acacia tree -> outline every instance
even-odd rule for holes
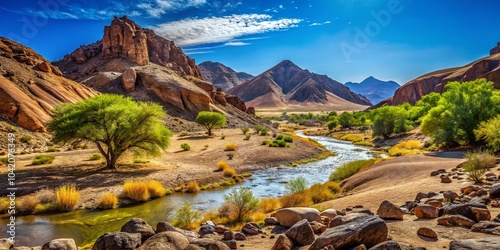
[[[160,149],[164,150],[168,147],[170,138],[172,134],[169,129],[162,124],[162,119],[166,113],[160,105],[147,102],[136,102],[129,97],[113,94],[104,94],[72,104],[65,103],[55,107],[53,120],[49,122],[48,129],[54,133],[54,142],[69,142],[77,139],[81,139],[92,142],[96,145],[98,149],[105,159],[107,168],[112,169],[116,169],[115,164],[119,157],[125,152],[129,150],[135,153],[151,156],[159,156],[161,153]]]
[[[218,112],[202,111],[200,112],[199,112],[196,118],[196,122],[206,128],[209,136],[213,135],[212,134],[212,129],[216,127],[222,127],[226,125],[226,118],[220,113]]]

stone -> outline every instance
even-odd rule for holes
[[[64,239],[55,239],[50,241],[46,243],[42,246],[42,250],[78,250],[78,249],[74,240],[72,239],[66,238],[62,238]]]
[[[447,172],[446,171],[445,169],[440,169],[438,170],[432,171],[430,175],[432,176],[436,176]]]
[[[144,220],[139,218],[132,218],[122,226],[120,231],[122,232],[135,233],[140,233],[142,237],[142,241],[144,241],[155,234],[155,232],[151,226]]]
[[[332,208],[324,210],[320,214],[320,216],[325,217],[327,217],[331,219],[335,218],[338,214],[337,210]]]
[[[256,113],[256,111],[254,107],[248,107],[246,111],[246,113],[247,113],[251,115],[255,115]]]
[[[422,227],[417,230],[417,234],[423,236],[431,238],[436,238],[438,237],[436,232],[433,230],[429,228],[425,227]]]
[[[393,241],[384,241],[386,242],[382,242],[368,249],[373,250],[401,250],[401,248],[399,244],[397,242]]]
[[[223,241],[230,249],[237,249],[237,242],[234,240],[227,240]]]
[[[123,250],[121,249],[128,250],[135,249],[141,245],[141,239],[142,237],[140,233],[115,232],[111,233],[106,233],[100,236],[93,245],[92,250]]]
[[[440,177],[441,183],[452,183],[452,179],[447,175],[441,175]]]
[[[38,65],[37,66],[38,69],[44,72],[51,73],[52,71],[50,65],[51,67],[50,63],[46,62],[43,62]]]
[[[247,222],[242,228],[241,231],[245,233],[245,234],[252,235],[257,235],[261,232],[262,232],[261,228],[256,224],[251,222]]]
[[[475,224],[471,227],[471,231],[474,232],[486,233],[489,234],[500,235],[500,223],[496,222],[486,221],[482,221],[480,222]]]
[[[137,250],[172,250],[183,249],[187,248],[190,243],[186,237],[180,233],[172,231],[166,231],[157,234],[151,237],[142,244]]]
[[[367,250],[366,246],[363,244],[359,245],[354,247],[355,248],[349,249],[352,250]],[[332,249],[333,250],[336,250],[334,249],[333,248],[332,246]]]
[[[471,185],[460,189],[462,191],[460,192],[467,195],[470,194],[472,192],[476,191],[479,189],[476,187]]]
[[[132,92],[135,88],[137,76],[136,71],[132,68],[127,68],[129,69],[125,70],[121,76],[121,81],[123,89],[128,93]]]
[[[492,199],[496,198],[500,198],[500,182],[494,184],[490,187],[489,194],[490,198]]]
[[[159,222],[156,227],[156,231],[154,232],[158,233],[166,231],[174,231],[182,234],[189,239],[194,238],[199,238],[200,236],[198,233],[191,231],[178,228],[173,226],[167,222]]]
[[[229,246],[222,242],[214,239],[206,238],[201,238],[193,240],[190,243],[203,248],[205,249],[216,250],[228,250],[230,249]]]
[[[474,221],[464,216],[460,215],[445,215],[443,216],[438,218],[437,221],[438,225],[451,226],[458,226],[470,228],[476,223]]]
[[[221,234],[225,233],[228,229],[223,225],[216,225],[215,230],[216,233]]]
[[[234,239],[239,241],[243,241],[247,240],[247,238],[243,233],[237,232],[239,233],[235,233],[234,238]]]
[[[443,207],[443,203],[439,201],[435,200],[430,200],[426,202],[426,204],[431,205],[438,208]]]
[[[230,230],[226,230],[224,233],[223,241],[224,240],[233,240],[234,238],[234,233]]]
[[[424,198],[428,198],[427,194],[420,192],[416,194],[415,200],[416,202],[420,202],[420,200]]]
[[[277,219],[273,217],[267,217],[264,219],[264,223],[267,225],[279,225],[279,223]]]
[[[370,215],[374,215],[374,214],[370,209],[366,208],[356,208],[352,210],[351,213],[362,213]]]
[[[339,226],[329,228],[315,240],[309,249],[312,250],[318,250],[330,245],[336,249],[342,249],[348,246],[353,246],[363,244],[367,247],[371,247],[381,242],[385,241],[388,235],[388,228],[384,220],[376,216],[368,215],[357,217]]]
[[[386,200],[384,200],[380,205],[377,211],[377,214],[380,218],[384,219],[388,219],[403,220],[403,217],[405,213],[397,206],[390,202]]]
[[[439,209],[434,206],[426,204],[419,204],[415,207],[414,212],[417,218],[422,219],[430,219],[437,218],[439,214]]]
[[[291,208],[283,208],[278,210],[274,215],[274,216],[282,226],[290,227],[299,221],[305,219],[309,221],[314,221],[321,222],[321,218],[320,214],[318,210],[313,208],[297,207],[293,207]]]
[[[324,232],[326,230],[327,226],[325,224],[314,221],[310,222],[309,223],[312,229],[315,234],[320,234]]]
[[[476,220],[476,215],[472,212],[471,207],[487,209],[486,208],[486,206],[482,204],[469,203],[466,203],[462,204],[453,204],[442,207],[443,213],[441,214],[446,215],[454,215],[456,214],[464,216],[472,220]]]
[[[473,215],[474,214],[475,221],[477,222],[486,220],[487,221],[491,220],[491,214],[489,210],[485,208],[481,208],[471,207],[471,211]]]
[[[270,249],[273,250],[291,250],[294,246],[292,241],[284,235],[279,235],[272,248]]]
[[[456,193],[452,191],[448,191],[450,190],[446,191],[443,194],[444,199],[449,202],[452,202],[460,196]]]
[[[285,233],[285,235],[294,242],[294,245],[302,246],[311,244],[314,240],[315,238],[314,232],[306,218],[294,224],[290,229],[288,229]]]
[[[500,223],[500,213],[498,214],[497,215],[493,220],[493,222],[497,222]]]
[[[247,110],[246,105],[244,101],[240,99],[240,97],[233,95],[226,95],[225,98],[227,102],[228,103],[240,110],[244,112],[248,111]]]
[[[13,247],[14,243],[12,240],[6,238],[2,238],[1,240],[0,238],[0,249],[9,249]]]
[[[458,240],[454,240],[450,242],[449,249],[452,250],[465,250],[463,249],[472,250],[477,250],[496,249],[500,249],[500,237],[491,237],[487,238],[473,239]]]

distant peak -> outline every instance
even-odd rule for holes
[[[291,61],[287,59],[285,60],[284,60],[277,64],[275,67],[287,67],[285,68],[294,67],[300,69],[301,69],[300,67],[295,64]]]
[[[375,77],[371,76],[370,76],[365,79],[366,80],[377,80]]]

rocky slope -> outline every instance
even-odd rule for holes
[[[443,92],[446,84],[451,81],[469,81],[481,78],[485,78],[490,81],[494,82],[495,88],[500,89],[500,42],[496,47],[491,50],[489,56],[480,59],[464,66],[436,71],[419,77],[410,81],[396,90],[394,96],[376,105],[379,106],[386,104],[395,105],[399,105],[405,102],[413,104],[422,98],[421,97],[432,92]]]
[[[325,75],[319,75],[300,68],[289,60],[285,60],[256,77],[244,83],[231,88],[228,92],[238,96],[249,105],[261,108],[281,108],[286,107],[291,104],[318,104],[326,106],[339,102],[343,102],[346,106],[359,104],[362,105],[370,105],[370,102],[364,97],[352,92],[345,86],[333,80]]]
[[[51,110],[58,104],[65,102],[76,102],[89,97],[96,95],[97,92],[83,85],[63,77],[61,71],[55,66],[31,49],[18,43],[0,36],[0,110],[1,118],[14,123],[30,131],[45,132],[45,125],[50,119]]]
[[[198,65],[202,75],[205,80],[211,82],[216,88],[220,88],[225,91],[235,86],[245,82],[255,77],[244,72],[236,72],[231,68],[217,62],[206,61]]]
[[[228,95],[220,90],[216,90],[210,82],[204,81],[200,71],[193,60],[184,54],[181,49],[172,42],[155,34],[152,30],[141,27],[125,16],[121,18],[115,17],[110,26],[104,28],[103,39],[95,43],[80,47],[56,63],[66,76],[102,92],[118,93],[131,96],[140,101],[155,101],[160,103],[167,109],[169,114],[190,120],[194,118],[200,110],[218,110],[232,117],[252,119],[244,116],[247,108],[243,102],[234,96]]]
[[[344,83],[347,88],[356,93],[364,96],[369,99],[371,103],[376,104],[388,98],[392,97],[396,89],[397,89],[401,86],[399,84],[393,81],[382,81],[371,76],[359,83],[351,82]]]

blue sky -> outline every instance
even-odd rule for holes
[[[197,0],[142,0],[138,1],[96,0],[85,1],[67,0],[39,0],[35,1],[3,0],[0,9],[0,35],[10,38],[31,47],[50,60],[58,60],[78,47],[101,39],[104,25],[109,25],[113,17],[127,15],[141,26],[153,29],[159,34],[181,46],[185,52],[199,63],[207,60],[220,62],[238,71],[243,71],[256,75],[285,59],[289,59],[301,67],[320,74],[325,74],[341,82],[354,81],[358,82],[371,75],[383,80],[395,80],[401,84],[430,71],[462,65],[488,55],[490,49],[500,41],[500,1],[490,0],[478,1],[468,0],[442,1],[420,0],[389,0],[245,1],[231,0],[219,1]]]

